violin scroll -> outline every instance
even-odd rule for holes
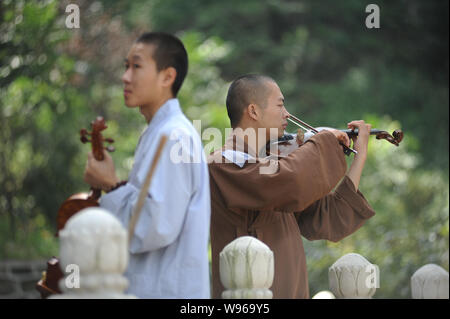
[[[397,146],[399,146],[399,143],[403,140],[404,134],[400,129],[395,130],[392,134],[393,135],[390,134],[386,131],[375,129],[371,129],[370,134],[371,135],[375,135],[376,139],[384,139]],[[350,137],[353,137],[358,135],[358,130],[352,130],[346,129],[348,130],[341,130],[344,132]]]
[[[102,142],[106,142],[111,144],[114,143],[114,140],[110,138],[105,138],[101,135],[101,131],[105,130],[107,127],[103,118],[99,116],[96,120],[91,122],[92,131],[90,133],[84,128],[80,130],[80,139],[83,144],[88,143],[88,142],[92,143],[92,150],[94,154],[95,160],[102,161],[104,157],[103,154],[103,148],[110,152],[114,152],[114,147],[110,146],[104,147]],[[91,137],[89,140],[88,136]]]

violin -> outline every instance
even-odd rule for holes
[[[330,129],[327,127],[321,127],[315,128],[304,122],[292,115],[290,115],[288,120],[300,127],[297,134],[285,134],[276,141],[270,142],[266,145],[266,155],[275,155],[281,157],[286,156],[291,152],[298,148],[312,136],[323,130]],[[404,136],[402,130],[398,129],[393,132],[392,135],[385,131],[377,129],[370,129],[370,135],[375,135],[377,139],[383,139],[398,147]],[[358,129],[341,129],[339,130],[347,134],[350,138],[358,136]],[[352,153],[356,154],[356,151],[340,142],[343,147],[343,151],[347,156]],[[272,154],[270,149],[271,145],[275,145],[278,149],[278,154]],[[307,132],[305,134],[302,129]]]
[[[60,230],[63,229],[68,219],[76,213],[85,208],[90,207],[99,206],[98,201],[101,196],[101,189],[96,189],[91,187],[90,192],[86,193],[86,192],[74,194],[64,201],[60,207],[57,214],[57,237]],[[80,130],[80,139],[83,144],[90,142],[92,146],[92,151],[94,156],[97,161],[103,161],[104,157],[103,149],[105,149],[110,152],[114,151],[113,146],[104,147],[103,142],[113,143],[115,141],[110,138],[103,138],[101,132],[107,128],[104,120],[102,117],[98,117],[95,121],[91,122],[92,131],[88,132],[85,128]]]
[[[60,207],[57,214],[57,231],[55,235],[57,238],[60,230],[63,229],[68,219],[83,209],[89,207],[100,206],[98,201],[101,196],[101,189],[91,188],[89,192],[78,193],[71,196],[64,201]],[[103,117],[98,117],[95,121],[91,122],[92,131],[88,132],[85,128],[80,130],[80,139],[82,143],[91,143],[94,156],[97,161],[102,161],[104,158],[103,150],[105,149],[110,152],[114,151],[113,146],[104,147],[103,142],[112,143],[115,141],[109,138],[103,138],[101,132],[107,128]],[[44,272],[40,281],[36,285],[36,289],[40,292],[42,299],[46,298],[52,294],[56,294],[61,293],[58,283],[64,276],[59,264],[59,260],[53,256],[47,263],[47,271]]]

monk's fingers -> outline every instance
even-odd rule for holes
[[[347,127],[351,129],[355,129],[359,128],[358,129],[365,124],[365,121],[363,120],[354,120],[356,121],[352,121],[347,124]]]
[[[342,132],[341,131],[338,137],[338,140],[348,147],[350,145],[350,141],[348,135],[346,133]]]

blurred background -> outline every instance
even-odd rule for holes
[[[225,107],[225,97],[230,82],[239,75],[246,73],[265,73],[277,81],[285,97],[288,111],[312,125],[342,128],[351,120],[362,119],[389,133],[400,127],[406,135],[400,147],[372,138],[360,188],[377,213],[356,233],[338,243],[304,241],[308,265],[311,296],[328,288],[328,269],[342,254],[357,252],[381,268],[380,287],[373,298],[410,298],[410,276],[426,263],[435,263],[449,270],[449,73],[448,0],[403,0],[391,1],[271,0],[221,1],[199,0],[74,1],[2,0],[0,4],[0,260],[45,260],[58,253],[58,240],[54,237],[57,209],[69,195],[90,188],[81,180],[89,146],[79,143],[79,129],[86,128],[97,115],[104,116],[109,126],[104,135],[115,139],[113,158],[120,178],[126,179],[133,162],[133,154],[139,136],[146,124],[137,109],[127,109],[123,101],[121,77],[128,48],[141,32],[154,30],[174,33],[182,39],[189,53],[189,72],[179,96],[186,115],[192,120],[202,120],[202,129],[216,127],[222,130],[230,126]],[[80,7],[80,29],[67,29],[65,8],[70,2]],[[380,7],[380,29],[367,29],[365,8],[371,2]],[[205,146],[210,141],[208,135],[203,141]]]

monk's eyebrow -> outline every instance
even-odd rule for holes
[[[136,61],[140,61],[142,60],[140,56],[136,55],[133,55],[131,59]],[[127,58],[126,59],[125,57],[124,62],[127,63],[129,62]]]

